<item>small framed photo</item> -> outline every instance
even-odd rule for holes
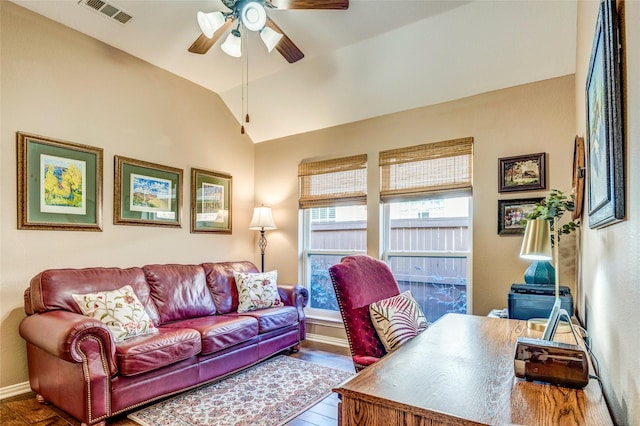
[[[209,232],[231,234],[232,232],[232,176],[224,173],[191,168],[191,233],[205,233]]]
[[[102,231],[102,197],[103,149],[19,132],[17,136],[18,178],[17,196],[18,216],[18,229],[96,231]]]
[[[499,192],[527,191],[532,190],[542,190],[546,189],[546,153],[536,153],[536,154],[499,158]]]
[[[538,198],[517,199],[507,200],[498,200],[498,234],[503,235],[524,234],[525,228],[521,223],[521,220],[525,219],[528,213],[535,209],[536,203],[540,203],[544,199],[542,196]]]
[[[114,224],[127,225],[181,227],[182,182],[183,174],[182,169],[165,166],[115,155],[114,204]]]

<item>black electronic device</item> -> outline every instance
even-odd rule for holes
[[[533,318],[548,318],[556,300],[555,295],[555,285],[525,284],[513,284],[508,295],[508,315],[510,319],[518,319],[527,320]],[[565,286],[559,286],[559,294],[561,302],[561,308],[573,314],[573,299],[569,287]]]

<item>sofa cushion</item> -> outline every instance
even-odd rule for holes
[[[207,285],[211,293],[218,313],[224,314],[236,311],[238,306],[238,293],[233,271],[244,272],[258,272],[257,267],[252,263],[248,261],[239,261],[235,262],[202,263],[205,272]]]
[[[202,347],[201,354],[204,355],[210,354],[248,340],[258,335],[258,322],[255,318],[223,315],[216,315],[207,317],[195,318],[181,321],[165,325],[164,327],[184,327],[196,330],[199,332],[202,342]]]
[[[298,313],[296,307],[290,306],[283,306],[281,307],[277,307],[259,310],[238,314],[240,317],[245,316],[249,316],[254,318],[257,320],[259,328],[259,333],[261,334],[281,328],[298,322]]]
[[[171,328],[159,327],[157,333],[132,338],[116,344],[116,361],[119,373],[124,376],[131,376],[154,370],[196,355],[201,352],[201,342],[200,333],[194,329],[184,328]]]
[[[156,328],[138,299],[131,286],[127,285],[119,289],[115,290],[79,295],[74,294],[72,296],[85,316],[96,319],[103,322],[109,329],[116,342],[140,335],[157,332]]]
[[[205,273],[202,267],[198,265],[148,265],[143,267],[144,272],[151,291],[151,297],[155,303],[160,317],[160,325],[168,322],[216,314],[216,312],[212,297],[206,285]]]
[[[238,290],[238,305],[237,312],[240,313],[268,308],[282,306],[283,304],[277,288],[277,271],[272,271],[264,273],[251,273],[234,271],[234,276]]]

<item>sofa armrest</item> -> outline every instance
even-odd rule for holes
[[[296,284],[282,284],[278,283],[278,291],[283,303],[288,306],[293,306],[299,309],[303,309],[307,305],[309,296],[306,288],[300,285]]]
[[[53,356],[70,362],[81,363],[89,356],[88,352],[102,351],[101,358],[106,359],[111,376],[117,372],[115,360],[115,343],[109,330],[104,323],[72,312],[57,310],[28,316],[21,321],[19,331],[23,339]]]

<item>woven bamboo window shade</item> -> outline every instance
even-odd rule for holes
[[[301,162],[298,167],[299,187],[299,204],[300,208],[326,207],[340,205],[365,205],[367,201],[366,197],[367,189],[367,154],[314,162]]]
[[[421,197],[438,194],[444,196],[458,196],[471,195],[472,189],[472,170],[473,138],[459,139],[383,151],[379,155],[379,163],[381,170],[381,188],[380,197],[383,202],[388,202],[396,200]]]

